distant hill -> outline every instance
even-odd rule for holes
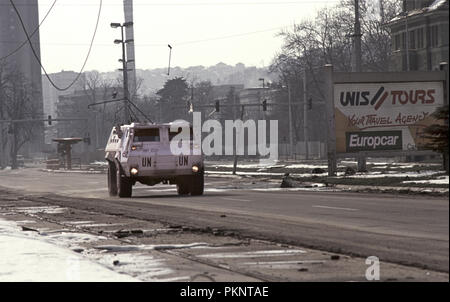
[[[137,77],[143,79],[139,93],[141,95],[154,95],[158,90],[162,88],[165,82],[169,79],[176,77],[183,77],[187,79],[188,83],[196,83],[209,80],[213,85],[242,84],[245,88],[252,87],[260,87],[262,84],[259,78],[264,78],[266,83],[277,80],[277,75],[268,73],[268,68],[247,67],[243,64],[239,63],[233,66],[222,63],[217,64],[209,67],[199,66],[194,66],[186,68],[174,67],[170,69],[170,76],[167,76],[167,68],[149,69],[143,70],[137,68]],[[120,76],[120,72],[101,73],[106,78],[115,79]]]

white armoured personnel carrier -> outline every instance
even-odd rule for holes
[[[177,185],[178,194],[183,195],[189,194],[194,195],[202,195],[204,190],[204,167],[200,147],[194,144],[192,127],[186,123],[182,124],[170,123],[165,124],[133,123],[132,124],[119,126],[113,128],[105,150],[108,163],[108,187],[110,196],[131,197],[132,193],[132,186],[137,182],[151,186],[160,183]],[[184,128],[184,133],[189,133],[189,140],[184,142],[190,151],[177,155],[171,152],[170,142],[179,134]]]

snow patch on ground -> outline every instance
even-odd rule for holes
[[[107,238],[103,236],[98,236],[89,234],[81,233],[63,232],[59,233],[49,233],[41,232],[40,235],[46,237],[46,240],[52,243],[67,247],[71,247],[75,244],[76,245],[81,243],[94,242],[101,240],[106,240]]]
[[[404,181],[401,183],[412,184],[449,184],[449,176],[441,176],[436,179],[422,180]]]
[[[412,172],[408,172],[388,171],[384,173],[379,171],[371,171],[373,172],[359,173],[354,175],[350,175],[346,176],[344,172],[338,172],[336,177],[359,178],[371,178],[394,177],[429,177],[438,174],[443,173],[443,171],[428,171]],[[284,173],[254,172],[237,172],[235,177],[244,176],[283,176],[286,174]],[[310,173],[291,173],[290,176],[293,177],[298,177],[305,178],[314,176],[323,177],[327,176],[329,174],[327,173],[314,174]],[[232,171],[206,171],[206,174],[215,176],[218,175],[232,175]]]
[[[19,207],[15,208],[16,211],[20,213],[29,214],[46,213],[44,214],[59,214],[64,213],[66,209],[58,206],[44,206],[40,207]]]
[[[313,169],[317,168],[326,169],[329,167],[327,165],[323,165],[305,164],[292,164],[290,165],[286,165],[285,168],[292,169]]]
[[[389,171],[385,173],[378,172],[358,173],[356,175],[346,176],[349,178],[372,178],[393,177],[408,177],[412,178],[421,177],[429,177],[438,174],[442,173],[444,171],[431,171],[409,172],[403,172]]]
[[[339,191],[339,190],[335,188],[331,188],[323,186],[321,187],[311,187],[313,188],[307,187],[287,188],[281,188],[277,187],[273,188],[261,188],[251,189],[251,191],[264,192],[274,192],[283,191],[281,192],[288,191],[286,192],[293,191],[291,192],[300,191],[319,191],[324,192]]]
[[[159,259],[151,255],[139,253],[120,253],[116,254],[107,254],[90,256],[100,263],[111,268],[118,273],[130,275],[143,281],[159,282],[163,281],[159,277],[175,273],[173,270],[167,267],[163,259]],[[181,279],[188,279],[191,277],[187,276]]]
[[[106,161],[95,161],[89,164],[91,165],[106,166],[108,166],[108,162]]]
[[[267,168],[284,167],[284,165],[266,165],[258,163],[259,164],[238,164],[238,168],[256,169],[257,168]],[[234,164],[220,164],[208,165],[206,162],[206,165],[210,167],[221,168],[233,168],[234,166]]]
[[[86,170],[58,170],[46,169],[42,169],[40,170],[44,172],[59,173],[70,173],[87,174],[102,174],[105,172],[101,171],[93,170],[94,169]]]
[[[154,245],[101,245],[94,248],[102,250],[109,252],[121,252],[126,251],[124,252],[134,251],[157,250],[180,249],[186,248],[201,247],[205,247],[209,245],[206,243],[193,243],[189,244],[176,244]]]
[[[22,232],[15,222],[0,220],[0,281],[3,282],[111,282],[133,282],[140,281],[129,276],[116,273],[100,264],[91,261],[65,248],[59,246],[50,241],[44,239],[34,232]]]

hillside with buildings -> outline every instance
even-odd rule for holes
[[[178,77],[182,77],[186,79],[189,84],[194,84],[204,81],[210,81],[212,85],[244,85],[244,87],[256,87],[262,85],[260,78],[264,78],[267,82],[277,81],[277,74],[269,74],[268,68],[260,68],[252,66],[246,66],[240,62],[234,66],[221,63],[215,65],[207,67],[203,66],[193,66],[185,68],[177,67],[172,67],[168,76],[168,68],[148,69],[137,69],[136,71],[138,82],[141,81],[138,93],[141,95],[154,96],[158,90],[162,88],[165,82],[170,79]],[[120,72],[108,72],[101,74],[108,79],[115,80],[122,77]]]

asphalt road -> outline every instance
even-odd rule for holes
[[[101,212],[114,213],[145,219],[165,221],[202,228],[208,227],[236,232],[241,235],[283,242],[316,249],[359,256],[377,256],[382,261],[390,262],[447,272],[449,268],[449,203],[447,198],[420,196],[313,191],[296,191],[276,190],[276,184],[259,184],[243,179],[207,178],[205,195],[201,197],[178,197],[173,186],[158,186],[154,187],[138,186],[134,187],[133,198],[127,199],[110,198],[107,194],[105,174],[73,174],[41,172],[37,169],[24,169],[15,171],[1,171],[0,176],[0,186],[33,192],[40,192],[49,203],[78,208],[94,208]],[[65,198],[56,198],[53,194],[65,196]]]

